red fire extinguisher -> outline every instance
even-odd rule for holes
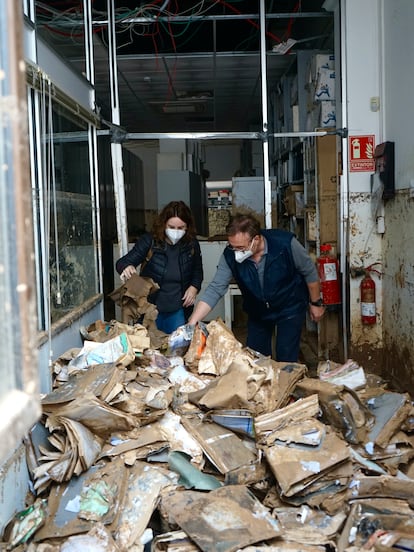
[[[361,317],[362,324],[367,325],[372,325],[376,323],[376,288],[375,283],[370,274],[371,267],[368,267],[365,271],[365,275],[360,284]]]
[[[335,256],[331,255],[332,246],[329,244],[320,245],[320,255],[317,260],[317,265],[320,282],[323,301],[325,305],[331,305],[340,304],[341,300],[339,276],[339,263]]]

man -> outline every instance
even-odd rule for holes
[[[276,361],[298,362],[301,332],[308,307],[311,319],[316,322],[320,320],[325,310],[320,294],[320,286],[316,268],[308,254],[292,233],[277,229],[261,230],[259,221],[250,215],[240,214],[233,217],[227,228],[228,245],[221,255],[215,276],[200,299],[188,321],[192,325],[206,317],[226,292],[232,279],[236,281],[243,297],[243,307],[248,315],[248,323],[247,346],[267,356],[272,356],[272,338],[275,326],[277,327],[276,340]]]

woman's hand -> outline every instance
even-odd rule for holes
[[[183,298],[182,296],[183,303],[183,307],[188,307],[194,305],[195,299],[197,295],[198,291],[196,287],[192,286],[189,286],[185,292]]]
[[[126,267],[120,275],[120,278],[122,282],[124,282],[131,278],[131,277],[133,274],[137,274],[136,268],[132,265],[130,265]]]

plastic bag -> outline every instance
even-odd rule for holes
[[[175,331],[171,333],[168,339],[168,346],[166,356],[182,356],[187,350],[192,340],[194,334],[195,326],[191,324],[186,324],[178,327]]]

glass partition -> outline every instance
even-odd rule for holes
[[[98,292],[97,247],[94,231],[95,202],[91,187],[91,169],[93,162],[90,158],[89,131],[87,123],[59,103],[49,99],[47,94],[38,93],[37,109],[32,110],[36,121],[32,126],[32,132],[37,133],[40,144],[40,164],[32,163],[34,182],[35,212],[41,213],[37,218],[37,230],[35,234],[37,239],[38,286],[39,304],[43,305],[39,314],[40,329],[46,329],[65,315],[79,306]],[[50,290],[50,294],[44,291],[46,287]]]

